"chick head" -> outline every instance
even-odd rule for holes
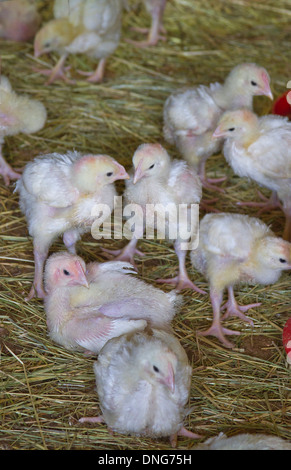
[[[34,41],[34,56],[37,57],[41,56],[43,54],[48,53],[54,51],[58,51],[62,52],[64,48],[70,44],[74,37],[73,26],[65,19],[57,19],[49,22],[40,29],[36,35]]]
[[[135,172],[133,182],[134,184],[142,178],[145,177],[159,177],[163,175],[167,176],[167,173],[170,161],[170,158],[167,152],[160,144],[156,143],[157,144],[143,144],[138,147],[134,154],[133,159],[133,163]]]
[[[256,115],[250,111],[246,109],[242,109],[234,111],[228,111],[224,113],[218,122],[218,126],[213,134],[213,138],[221,138],[221,137],[234,139],[239,138],[253,134],[253,133],[258,126],[258,119]]]
[[[270,86],[270,78],[268,72],[264,68],[257,65],[253,63],[244,63],[237,66],[231,71],[226,80],[225,84],[235,91],[236,90],[238,94],[243,94],[252,96],[257,95],[264,95],[268,97],[273,101],[273,97]]]
[[[72,176],[73,182],[82,193],[93,193],[106,185],[114,183],[114,181],[122,179],[128,179],[129,176],[123,166],[111,157],[106,155],[85,155],[76,162],[73,167],[73,172]]]
[[[276,271],[288,270],[291,269],[291,244],[288,242],[278,237],[269,236],[271,237],[265,237],[258,245],[256,254],[256,258],[259,262],[267,267],[275,270]]]
[[[84,260],[78,256],[65,252],[60,252],[54,254],[47,260],[44,273],[45,287],[48,293],[55,288],[59,287],[76,286],[80,286],[89,287],[85,272],[86,272],[86,266]]]
[[[150,383],[154,385],[158,383],[163,385],[173,393],[175,389],[175,376],[177,369],[177,358],[174,353],[170,351],[168,347],[162,343],[149,341],[140,346],[136,352],[135,359],[140,366],[140,375]]]

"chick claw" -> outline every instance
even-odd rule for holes
[[[49,78],[45,83],[45,85],[49,85],[51,84],[58,79],[62,79],[65,83],[70,84],[74,84],[75,82],[67,77],[65,73],[71,69],[71,66],[68,66],[64,68],[60,68],[59,70],[51,69],[41,69],[33,68],[33,71],[43,75],[49,76]]]
[[[21,176],[21,174],[16,172],[11,166],[6,163],[4,164],[0,164],[0,173],[3,177],[5,185],[8,186],[9,186],[11,178],[12,179],[19,179]]]
[[[180,291],[186,289],[192,289],[201,294],[206,294],[206,292],[195,285],[189,278],[185,278],[178,275],[179,276],[173,277],[175,278],[161,279],[157,279],[156,282],[159,283],[163,283],[167,284],[174,285],[176,286],[175,290],[179,292]]]
[[[226,308],[226,313],[223,315],[222,320],[224,320],[230,317],[230,316],[234,316],[239,318],[251,324],[251,326],[254,326],[253,320],[246,316],[243,312],[247,312],[249,309],[257,307],[261,305],[261,303],[255,303],[242,306],[238,305],[236,302],[234,303],[230,300],[229,300],[222,306],[221,310],[225,310]]]
[[[257,216],[258,216],[264,212],[270,211],[277,208],[283,210],[282,205],[279,200],[277,194],[273,192],[270,198],[265,197],[260,191],[257,191],[258,194],[260,198],[263,202],[239,202],[235,203],[239,206],[258,207],[262,208],[257,212]]]
[[[170,437],[170,443],[173,448],[175,448],[177,445],[177,438],[178,436],[182,436],[187,437],[191,439],[198,439],[204,437],[200,435],[192,432],[188,430],[184,427],[182,427],[178,432],[171,436]]]
[[[136,248],[128,247],[128,245],[123,248],[124,249],[115,250],[111,250],[103,248],[102,247],[102,251],[109,255],[109,256],[104,255],[109,259],[112,259],[112,255],[114,258],[114,260],[119,261],[125,261],[129,262],[137,271],[137,268],[134,259],[134,255],[143,256],[145,256],[145,254]]]

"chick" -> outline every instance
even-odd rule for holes
[[[9,164],[7,163],[2,154],[2,145],[3,147],[5,137],[15,135],[19,133],[31,134],[36,132],[43,128],[47,115],[45,107],[38,101],[23,95],[19,95],[14,92],[10,83],[7,77],[1,75],[0,80],[0,174],[3,176],[5,184],[9,185],[11,179],[16,179],[20,178],[20,174],[13,170]]]
[[[59,61],[53,69],[38,71],[41,73],[50,75],[47,84],[50,84],[58,78],[71,82],[66,76],[64,65],[69,54],[85,54],[91,58],[99,60],[98,66],[95,72],[89,74],[88,81],[97,83],[103,81],[107,57],[111,55],[115,50],[119,43],[121,31],[121,22],[123,6],[123,0],[55,0],[54,7],[54,19],[50,21],[40,29],[35,38],[34,45],[34,54],[36,58],[45,53],[56,52],[61,56]]]
[[[192,371],[186,354],[176,337],[160,329],[148,329],[144,331],[123,335],[109,341],[100,352],[97,362],[94,363],[97,391],[103,416],[95,417],[86,417],[79,419],[81,423],[87,422],[94,423],[105,422],[110,430],[120,433],[157,438],[165,436],[170,438],[172,446],[176,445],[178,435],[196,438],[201,437],[183,428],[183,421],[187,413],[186,407],[189,397]]]
[[[131,29],[141,33],[148,33],[148,37],[146,41],[138,42],[128,39],[126,41],[139,47],[155,46],[161,38],[164,40],[164,36],[160,36],[160,32],[166,33],[163,26],[162,21],[167,0],[144,0],[145,6],[152,19],[151,27],[150,29],[138,28],[133,28]]]
[[[107,155],[83,155],[77,151],[64,154],[53,153],[37,157],[26,165],[22,177],[17,181],[16,189],[19,193],[20,208],[25,215],[28,223],[29,234],[33,237],[35,268],[34,282],[29,295],[28,300],[36,294],[43,299],[45,295],[42,282],[44,263],[47,257],[49,248],[56,237],[63,235],[64,244],[70,252],[75,253],[75,242],[80,239],[81,235],[90,230],[93,223],[98,217],[99,213],[96,209],[98,204],[106,204],[108,209],[112,212],[114,204],[114,198],[117,194],[113,183],[119,179],[124,179],[129,177],[123,166]]]
[[[226,159],[236,174],[243,177],[247,177],[255,181],[261,186],[270,189],[273,193],[270,200],[262,203],[240,203],[244,205],[262,207],[266,210],[279,206],[281,200],[286,221],[283,238],[291,242],[291,122],[286,118],[273,115],[269,115],[259,118],[249,110],[237,110],[235,111],[227,112],[222,116],[214,133],[214,137],[219,139],[222,137],[226,139],[223,150]]]
[[[41,19],[34,0],[12,0],[8,1],[0,1],[0,37],[6,39],[14,41],[23,42],[31,40],[36,33],[39,27]]]
[[[184,90],[180,90],[169,96],[164,105],[164,136],[166,141],[176,146],[181,154],[197,171],[205,188],[222,190],[213,184],[224,180],[226,178],[212,179],[207,179],[205,173],[206,160],[212,155],[221,150],[223,143],[223,138],[213,140],[212,136],[218,121],[225,110],[244,108],[252,109],[254,95],[265,95],[273,99],[269,81],[269,75],[265,69],[252,63],[244,63],[233,68],[223,84],[215,83],[207,87],[202,85]]]
[[[241,283],[266,285],[275,283],[279,278],[282,272],[291,268],[291,244],[275,236],[268,226],[258,219],[240,214],[222,213],[218,214],[207,214],[200,223],[199,247],[191,252],[191,260],[195,268],[206,276],[210,285],[210,295],[213,311],[213,324],[207,331],[197,333],[203,335],[215,335],[227,348],[232,348],[233,344],[226,339],[224,335],[241,334],[238,332],[222,327],[220,317],[221,310],[226,308],[226,313],[222,319],[235,316],[247,321],[252,325],[253,321],[243,314],[249,309],[261,305],[257,303],[243,306],[238,305],[234,296],[234,286]],[[228,288],[228,302],[221,308],[224,288]]]
[[[236,435],[237,436],[227,437],[225,434],[221,433],[219,435],[208,439],[201,444],[192,448],[192,450],[291,450],[291,443],[288,441],[276,436],[261,434],[260,433],[256,434],[245,433]]]
[[[127,204],[138,204],[143,210],[143,228],[156,228],[160,221],[163,226],[164,220],[166,224],[165,237],[173,241],[175,250],[179,261],[179,275],[172,279],[161,279],[157,282],[175,284],[177,291],[188,287],[200,293],[205,293],[189,279],[185,265],[187,249],[183,247],[182,232],[187,226],[189,220],[179,220],[174,216],[178,213],[179,205],[184,204],[188,206],[199,203],[201,196],[201,183],[198,176],[188,166],[184,161],[176,160],[172,161],[166,150],[159,144],[141,144],[134,153],[133,160],[134,174],[127,183],[124,197]],[[133,257],[136,251],[137,237],[133,237],[127,246],[122,250],[113,251],[105,250],[111,254],[118,255],[117,259],[127,260],[133,264]],[[159,205],[164,209],[171,203],[172,207],[165,215],[165,211],[157,212],[152,227],[149,215],[150,205]],[[171,234],[176,232],[176,237],[174,241]],[[195,236],[194,230],[190,236]],[[197,215],[197,226],[198,224],[198,213]],[[187,211],[192,210],[188,207]]]

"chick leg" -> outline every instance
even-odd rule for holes
[[[2,155],[1,148],[0,146],[0,173],[3,177],[5,185],[8,186],[10,183],[10,179],[18,179],[22,176],[20,174],[13,170],[13,169],[6,161]]]
[[[36,242],[34,240],[34,261],[35,265],[34,280],[30,291],[28,295],[25,299],[27,301],[31,300],[32,298],[36,296],[39,298],[45,298],[46,294],[43,287],[43,270],[45,261],[47,258],[49,249],[49,245],[45,246],[41,246]]]
[[[174,248],[176,253],[178,257],[179,265],[179,272],[177,277],[166,279],[158,279],[156,282],[160,283],[173,284],[176,286],[176,290],[179,291],[189,288],[192,289],[201,294],[205,294],[207,293],[198,287],[189,279],[185,264],[186,264],[186,260],[187,250],[181,249],[180,241],[176,240]]]
[[[267,198],[259,191],[258,190],[258,194],[260,198],[263,202],[237,202],[236,204],[240,206],[256,207],[261,208],[257,213],[257,217],[258,216],[264,212],[270,211],[277,208],[283,209],[277,194],[274,190],[269,198]]]
[[[95,83],[101,83],[104,77],[106,62],[106,58],[102,58],[99,62],[97,67],[94,73],[90,72],[85,72],[78,70],[78,73],[82,75],[85,75],[89,77],[87,80],[88,82]]]
[[[223,193],[225,192],[223,189],[215,185],[215,183],[220,183],[226,180],[227,178],[228,177],[223,177],[214,179],[208,178],[206,176],[206,168],[205,170],[206,164],[206,160],[208,159],[203,159],[199,164],[198,172],[202,185],[205,189],[208,189],[216,191]]]
[[[105,423],[104,417],[101,415],[97,417],[84,417],[79,419],[78,421],[81,423],[87,423],[85,422],[94,423]]]
[[[53,69],[36,69],[34,70],[43,75],[49,75],[48,81],[44,84],[49,85],[58,79],[62,79],[63,80],[67,83],[69,84],[73,84],[75,82],[71,80],[66,76],[65,72],[71,68],[70,66],[65,68],[64,66],[65,60],[66,62],[67,55],[63,55],[57,63]]]
[[[136,238],[132,238],[128,244],[122,249],[118,250],[110,250],[103,248],[102,249],[104,252],[109,254],[115,256],[115,260],[123,261],[127,261],[130,262],[136,269],[136,266],[134,260],[134,255],[144,256],[144,253],[143,253],[136,248],[138,241]]]
[[[201,435],[194,433],[188,430],[184,427],[182,427],[178,432],[171,436],[170,437],[170,443],[173,448],[175,448],[177,445],[177,438],[178,436],[182,436],[187,437],[191,439],[198,439],[202,437]]]
[[[228,329],[221,326],[220,311],[223,296],[223,292],[218,292],[211,288],[210,297],[211,301],[213,310],[213,322],[211,326],[208,330],[204,331],[197,331],[197,334],[201,336],[207,336],[209,335],[217,337],[225,347],[229,348],[233,348],[235,346],[225,338],[225,335],[240,335],[240,332]]]
[[[251,308],[257,307],[261,305],[261,303],[255,303],[242,306],[238,305],[235,298],[233,288],[231,285],[229,288],[228,286],[228,300],[225,305],[221,308],[221,310],[226,309],[226,312],[222,318],[222,320],[229,318],[231,316],[236,316],[249,323],[253,326],[253,321],[243,313],[247,311]]]
[[[283,239],[290,242],[291,240],[291,207],[284,207],[285,221],[285,225],[283,235]]]
[[[63,236],[63,241],[68,251],[72,254],[76,254],[76,249],[75,247],[76,243],[80,238],[79,232],[77,230],[73,229],[66,231]]]
[[[135,29],[141,32],[148,32],[148,37],[146,41],[139,42],[128,39],[126,41],[138,47],[142,47],[155,46],[159,40],[165,40],[166,38],[160,35],[160,31],[165,32],[165,31],[162,25],[162,19],[164,12],[166,4],[166,0],[162,0],[159,5],[154,7],[151,15],[152,17],[152,22],[151,27],[149,31],[145,29]]]

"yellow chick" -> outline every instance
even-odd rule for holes
[[[97,392],[99,398],[102,415],[97,417],[84,417],[78,420],[82,423],[106,423],[111,431],[120,433],[154,438],[169,437],[173,448],[177,443],[177,435],[185,436],[194,439],[202,437],[186,429],[183,425],[183,421],[187,413],[187,403],[189,398],[192,370],[185,352],[176,337],[162,330],[148,328],[142,331],[122,335],[107,342],[98,356],[98,360],[94,364]]]
[[[274,115],[269,115],[259,118],[249,110],[238,110],[225,113],[220,120],[213,136],[218,139],[225,138],[224,154],[227,161],[237,175],[256,181],[260,186],[268,188],[272,191],[271,199],[261,203],[238,203],[242,205],[247,205],[253,207],[260,207],[264,210],[269,210],[275,207],[282,207],[286,218],[286,222],[283,236],[286,240],[291,241],[291,126],[289,119]]]
[[[257,218],[239,214],[222,213],[218,214],[208,214],[200,221],[199,247],[191,252],[191,260],[195,268],[206,276],[210,285],[210,295],[213,311],[213,324],[206,332],[197,332],[201,335],[214,335],[228,348],[232,348],[233,344],[226,339],[224,335],[239,335],[239,332],[222,327],[220,316],[221,310],[227,309],[223,319],[233,315],[253,324],[252,320],[245,316],[244,312],[261,304],[253,304],[241,306],[236,302],[234,295],[234,286],[241,283],[266,285],[275,283],[279,278],[282,271],[291,269],[291,244],[278,237],[276,237],[269,227]],[[223,293],[226,287],[228,291],[228,301],[222,308]]]
[[[208,439],[201,444],[192,448],[192,450],[223,450],[221,451],[230,450],[291,450],[291,442],[274,435],[269,435],[258,433],[244,433],[229,437],[222,433]]]
[[[46,109],[42,103],[27,96],[16,94],[12,89],[10,82],[7,77],[1,75],[0,82],[0,173],[3,177],[6,185],[10,184],[10,179],[18,179],[21,175],[12,169],[10,165],[7,163],[2,154],[2,145],[3,147],[5,137],[15,135],[19,133],[29,134],[34,133],[42,129],[46,121],[47,115]]]
[[[41,299],[45,297],[42,280],[44,263],[47,257],[49,249],[55,238],[62,235],[65,246],[70,252],[75,253],[75,244],[83,234],[90,231],[93,223],[98,217],[95,211],[97,204],[106,204],[111,212],[114,206],[114,198],[117,194],[114,185],[115,180],[129,178],[123,166],[108,155],[83,155],[76,151],[65,154],[54,153],[37,157],[27,164],[21,177],[17,182],[16,189],[19,193],[20,208],[27,218],[29,233],[33,238],[35,266],[35,272],[34,281],[29,295],[27,299],[31,299],[36,293]]]
[[[206,293],[198,287],[189,279],[185,265],[187,249],[182,247],[183,243],[182,234],[183,230],[187,228],[190,216],[185,220],[178,218],[180,205],[186,205],[188,215],[192,205],[198,204],[201,198],[201,184],[199,178],[194,171],[190,169],[186,162],[179,160],[172,160],[166,150],[159,144],[141,144],[134,154],[133,159],[134,174],[127,183],[124,197],[126,204],[137,204],[143,210],[142,219],[139,224],[141,228],[141,239],[144,230],[157,228],[160,222],[163,227],[165,221],[165,238],[174,241],[174,246],[179,262],[179,275],[172,279],[161,279],[157,282],[173,284],[178,291],[189,287],[202,294]],[[133,257],[136,252],[136,246],[139,236],[135,234],[127,246],[122,250],[113,251],[105,250],[111,254],[118,255],[117,259],[129,261],[133,264]],[[150,208],[158,205],[162,208],[161,212],[156,211],[156,219],[150,219]],[[185,240],[190,242],[190,237],[196,234],[190,231],[189,239]],[[164,209],[169,206],[168,214]],[[197,213],[197,226],[199,217]],[[193,229],[197,228],[193,223]]]
[[[150,29],[133,27],[132,30],[142,33],[149,34],[146,41],[139,42],[128,39],[126,41],[138,47],[142,47],[155,46],[161,38],[164,41],[165,37],[160,35],[160,32],[165,33],[165,30],[163,26],[162,21],[167,0],[143,0],[148,13],[150,14],[152,20]]]
[[[66,77],[64,65],[69,54],[85,54],[94,59],[98,59],[99,63],[95,73],[88,73],[90,82],[102,82],[104,75],[107,57],[113,53],[117,47],[119,43],[121,31],[121,23],[123,4],[123,0],[55,0],[54,7],[54,19],[50,21],[40,29],[35,38],[34,45],[34,53],[36,58],[45,53],[56,52],[61,56],[59,61],[52,70],[40,70],[39,72],[50,76],[47,83],[50,84],[59,77],[69,83],[71,81]]]
[[[41,20],[40,16],[37,10],[37,6],[34,0],[9,0],[9,1],[0,1],[0,37],[10,40],[21,42],[28,41],[32,39],[37,31]]]
[[[226,178],[212,179],[206,179],[205,168],[206,162],[209,157],[221,150],[223,143],[223,138],[213,140],[212,135],[223,112],[227,110],[242,108],[253,109],[253,97],[257,95],[264,95],[274,99],[270,87],[270,77],[264,68],[252,63],[245,63],[234,67],[225,80],[224,84],[214,83],[207,87],[203,85],[178,91],[169,96],[164,105],[164,136],[166,141],[176,146],[185,160],[194,166],[200,177],[204,187],[209,189],[222,190],[213,184],[224,180]]]

